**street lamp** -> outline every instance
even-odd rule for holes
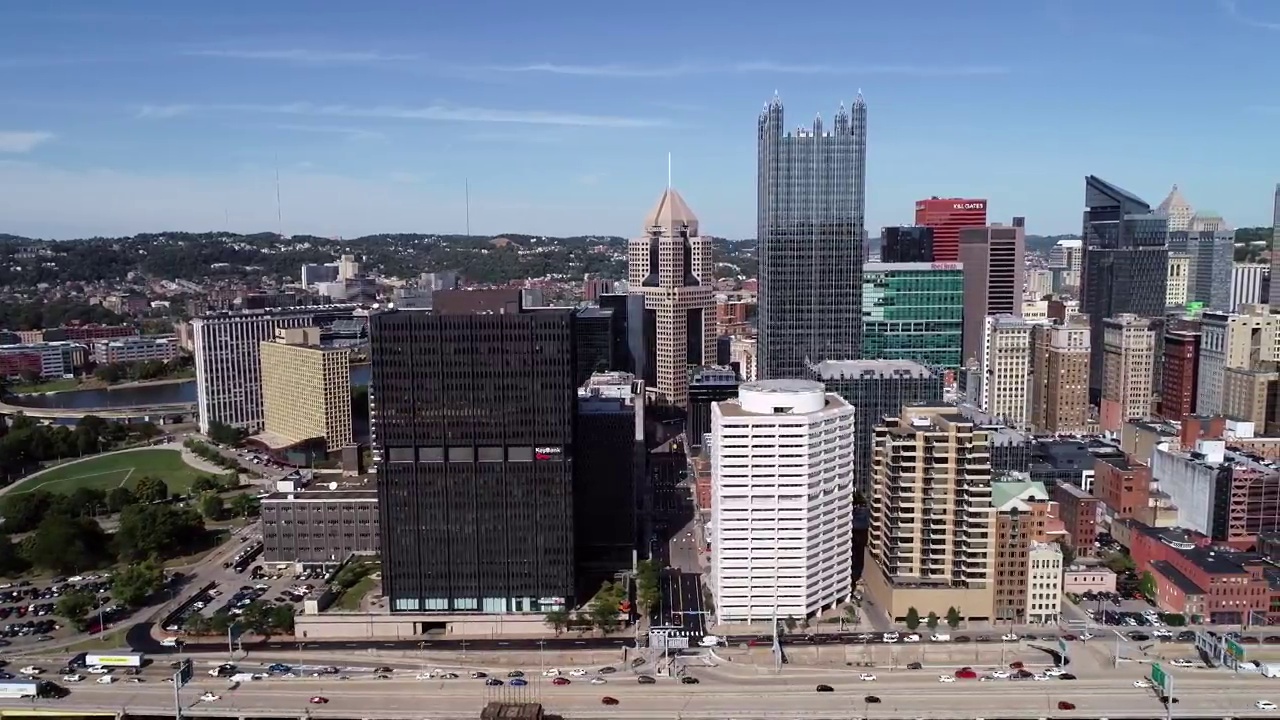
[[[236,625],[239,624],[239,620],[233,620],[229,625],[227,631],[227,636],[229,656],[229,662],[234,661],[235,658],[233,642],[233,631]]]

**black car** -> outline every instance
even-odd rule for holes
[[[918,662],[910,662],[906,667],[906,669],[911,670],[919,670],[923,668],[922,663]]]
[[[503,685],[503,681],[497,678],[489,678],[485,680],[485,686],[499,686]]]
[[[965,643],[970,642],[971,639],[967,636],[961,635],[953,638],[953,642],[960,643]]]
[[[519,670],[513,670],[507,673],[507,678],[519,678],[524,677],[524,673]]]
[[[881,703],[881,699],[877,696],[872,695],[868,695],[864,697],[864,702],[868,704],[874,704]]]
[[[637,679],[640,684],[656,684],[656,680],[654,677],[647,675],[640,675]]]
[[[616,672],[616,668],[610,666],[606,666],[598,669],[598,674],[612,674]]]
[[[684,676],[680,679],[682,684],[699,684],[699,680],[695,677],[689,676]]]
[[[816,692],[834,692],[834,687],[824,684],[820,684],[816,686]]]
[[[1059,680],[1075,680],[1078,678],[1074,674],[1068,673],[1064,673],[1058,676]]]
[[[393,669],[387,666],[381,666],[374,669],[375,673],[389,673],[393,672]]]

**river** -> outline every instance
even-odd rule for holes
[[[112,408],[195,402],[197,397],[195,379],[182,382],[123,387],[114,389],[80,390],[52,393],[24,395],[14,403],[33,407],[56,408]],[[369,384],[370,366],[365,364],[352,367],[352,386]]]

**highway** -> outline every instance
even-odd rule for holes
[[[29,417],[43,419],[74,419],[89,415],[110,419],[131,418],[158,415],[186,415],[196,412],[196,402],[133,406],[94,408],[52,408],[17,405],[0,401],[0,414],[23,414]]]
[[[1135,689],[1129,676],[1091,680],[1038,682],[1022,681],[940,683],[932,673],[900,674],[862,683],[851,673],[803,676],[799,673],[719,681],[709,678],[696,686],[661,678],[656,685],[639,685],[632,677],[616,677],[603,686],[576,679],[569,686],[555,686],[543,678],[531,678],[527,688],[487,687],[479,680],[276,679],[251,682],[231,690],[225,682],[201,677],[182,691],[183,714],[264,717],[429,718],[474,718],[486,701],[539,702],[549,711],[573,718],[649,718],[712,719],[861,717],[866,713],[879,718],[1163,718],[1165,707],[1149,690]],[[1254,708],[1258,699],[1280,700],[1280,680],[1209,673],[1201,677],[1179,677],[1173,718],[1265,717],[1278,714]],[[0,710],[32,709],[116,712],[125,709],[132,714],[173,714],[173,686],[163,683],[135,685],[119,683],[110,686],[76,685],[69,696],[60,700],[0,701]],[[221,694],[221,699],[207,704],[197,699],[206,690]],[[836,690],[830,693],[815,692],[817,682],[826,682]],[[1076,704],[1075,710],[1057,710],[1060,699]],[[328,698],[326,705],[308,703],[314,695]],[[605,695],[618,699],[616,707],[601,704]],[[868,693],[880,698],[880,703],[866,703]]]

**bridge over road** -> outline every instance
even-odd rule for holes
[[[107,419],[122,419],[169,415],[190,415],[196,413],[196,402],[191,402],[95,408],[53,408],[16,405],[8,402],[0,401],[0,413],[11,415],[21,413],[29,417],[39,419],[78,419],[87,415],[91,415]]]

